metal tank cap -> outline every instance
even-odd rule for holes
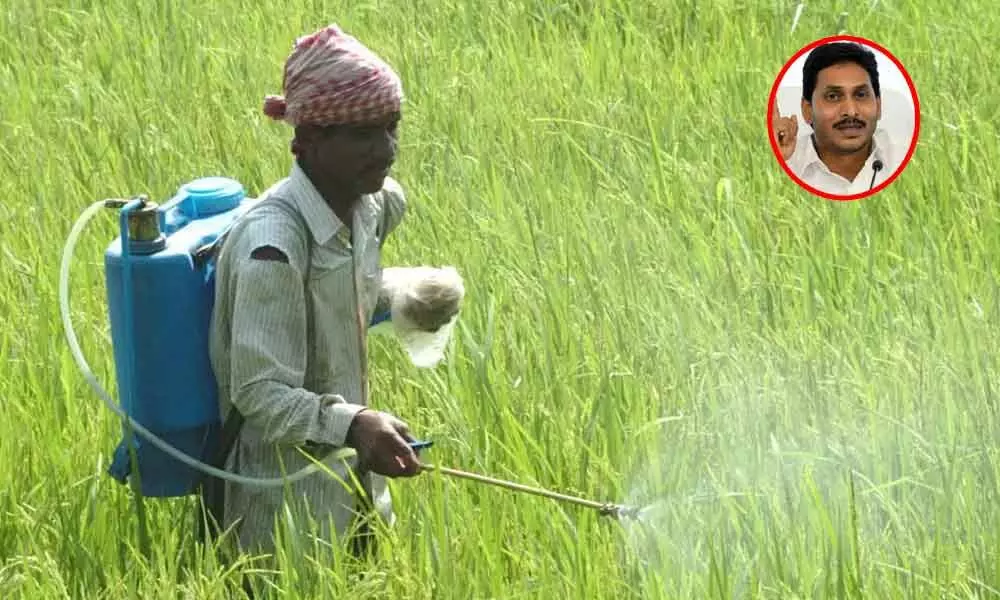
[[[134,199],[140,202],[140,207],[133,210],[128,214],[127,221],[128,234],[131,250],[140,253],[156,252],[165,246],[166,240],[160,227],[158,208],[158,204],[149,200],[146,195],[140,195]]]

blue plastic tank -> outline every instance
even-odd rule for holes
[[[253,203],[237,180],[219,177],[197,179],[182,186],[170,201],[156,208],[155,228],[145,230],[147,240],[128,229],[130,243],[123,254],[121,235],[105,251],[107,296],[119,396],[124,411],[171,446],[206,463],[213,452],[220,427],[216,384],[209,357],[209,331],[214,300],[214,261],[196,258],[197,250],[217,240]],[[169,456],[137,433],[133,436],[138,464],[133,463],[129,453],[127,424],[123,424],[123,438],[117,447],[109,473],[123,484],[138,469],[142,496],[174,497],[192,494],[202,473]],[[148,239],[151,229],[157,239]],[[125,263],[131,266],[126,278]]]

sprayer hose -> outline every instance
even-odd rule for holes
[[[195,459],[171,446],[123,412],[97,380],[82,353],[70,317],[69,292],[69,272],[76,243],[82,231],[90,220],[103,209],[112,205],[105,201],[99,201],[86,208],[72,228],[63,251],[60,272],[60,306],[62,321],[73,358],[88,382],[95,392],[109,408],[154,445],[176,459],[208,475],[240,484],[263,487],[279,487],[302,479],[320,470],[320,466],[312,464],[287,477],[277,478],[250,478],[222,470]],[[339,460],[356,455],[356,451],[351,448],[340,448],[327,458]]]

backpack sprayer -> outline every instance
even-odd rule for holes
[[[70,231],[63,253],[60,271],[60,306],[63,325],[74,360],[97,396],[123,420],[123,437],[114,452],[109,474],[123,484],[135,475],[138,495],[159,498],[181,497],[197,493],[203,474],[240,484],[267,487],[279,487],[319,472],[319,465],[310,465],[284,478],[250,478],[205,464],[218,449],[221,431],[216,382],[209,362],[209,334],[214,298],[216,248],[232,225],[258,202],[247,196],[240,182],[222,177],[208,177],[187,182],[162,207],[142,196],[130,200],[114,199],[95,202],[84,210]],[[88,223],[103,209],[118,209],[120,235],[105,249],[104,260],[108,308],[120,407],[98,382],[80,348],[70,317],[69,271],[78,238]],[[636,516],[635,508],[593,501],[449,468],[424,464],[423,469],[597,509],[605,516]],[[369,327],[392,320],[391,312],[375,315]],[[329,458],[338,459],[354,455],[354,448],[341,448]],[[415,448],[428,447],[429,442],[417,442]]]

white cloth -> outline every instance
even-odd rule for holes
[[[368,403],[365,331],[377,305],[381,284],[380,247],[386,236],[402,221],[406,199],[399,185],[388,177],[381,192],[365,196],[354,214],[353,235],[328,206],[302,170],[295,164],[289,176],[262,194],[258,205],[240,220],[224,242],[217,266],[216,299],[210,341],[211,362],[219,384],[221,418],[225,418],[231,406],[238,408],[247,420],[226,463],[227,470],[255,478],[275,478],[295,472],[312,463],[298,451],[303,445],[342,447],[353,416]],[[225,528],[238,521],[236,529],[241,546],[248,551],[273,551],[273,521],[286,519],[286,509],[299,518],[296,525],[300,532],[309,528],[302,509],[307,508],[325,542],[333,542],[349,529],[357,509],[357,498],[346,487],[322,471],[289,485],[293,502],[286,507],[283,487],[245,486],[226,482]],[[390,525],[395,520],[385,478],[370,474],[371,494],[377,511]],[[273,246],[290,258],[288,263],[250,259],[251,251],[262,246]],[[345,482],[351,478],[341,461],[331,459],[323,463]]]
[[[790,170],[810,186],[827,193],[838,195],[851,195],[863,193],[879,185],[893,175],[901,165],[908,148],[894,141],[885,130],[876,129],[873,139],[873,150],[853,181],[832,172],[820,159],[813,144],[811,134],[801,135],[797,140],[795,150],[787,163]],[[872,166],[875,160],[882,160],[883,167],[875,176],[873,187],[872,183],[873,170]]]

